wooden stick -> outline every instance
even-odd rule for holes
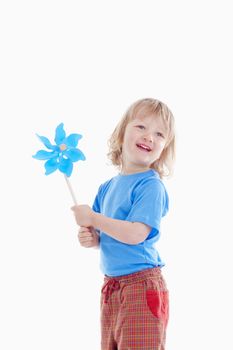
[[[78,205],[77,202],[75,195],[69,180],[67,176],[65,175],[64,174],[65,179],[71,195],[74,203],[76,205]]]

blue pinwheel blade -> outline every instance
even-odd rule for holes
[[[37,134],[36,135],[43,144],[49,149],[56,150],[57,148],[57,146],[51,144],[51,143],[48,138],[44,137],[45,136],[41,136]]]
[[[65,125],[62,123],[58,125],[55,132],[55,138],[54,140],[57,145],[59,145],[64,142],[65,137],[66,139],[66,134],[63,127]]]
[[[79,160],[84,160],[86,159],[85,156],[81,150],[77,149],[69,149],[65,151],[64,150],[64,155],[68,157],[72,162],[75,162]]]
[[[48,175],[54,172],[58,169],[58,164],[57,159],[52,159],[48,160],[44,165],[45,169],[46,170],[45,175]]]
[[[70,177],[71,174],[73,170],[73,164],[71,160],[69,159],[61,158],[58,165],[58,169],[68,177]]]
[[[39,150],[36,154],[32,156],[34,158],[40,160],[46,160],[50,159],[55,158],[59,155],[58,154],[56,151],[50,152],[42,150]]]
[[[69,148],[73,148],[77,147],[78,143],[78,142],[82,137],[82,135],[78,134],[70,134],[64,141],[64,142],[67,146]]]

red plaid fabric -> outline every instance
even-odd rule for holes
[[[169,310],[168,291],[160,268],[153,268],[125,276],[111,278],[106,276],[105,278],[101,296],[101,350],[165,350],[165,339]]]

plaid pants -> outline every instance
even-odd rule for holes
[[[168,291],[164,280],[160,268],[152,268],[129,275],[111,278],[106,276],[104,280],[101,296],[101,350],[165,350],[165,339],[169,310]]]

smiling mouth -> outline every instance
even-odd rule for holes
[[[150,147],[143,144],[136,144],[136,146],[140,149],[144,151],[149,152],[151,151],[151,148]]]

